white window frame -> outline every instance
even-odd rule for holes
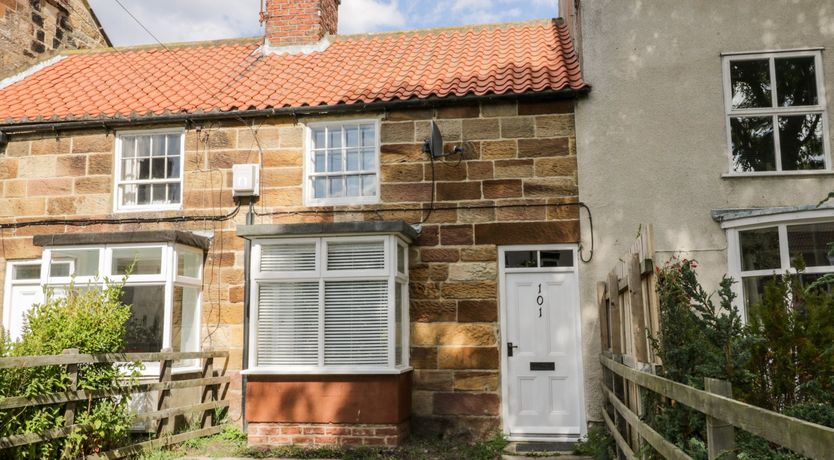
[[[162,129],[120,131],[116,133],[114,164],[113,209],[114,213],[139,212],[156,211],[179,210],[183,209],[185,183],[184,179],[185,161],[185,130],[181,128],[164,128]],[[155,179],[128,181],[122,180],[122,141],[124,136],[151,136],[153,135],[180,135],[180,169],[179,176],[180,190],[179,203],[173,204],[122,205],[122,194],[121,185],[128,183],[146,184],[161,183],[169,184],[176,181],[169,179]]]
[[[65,287],[72,283],[77,287],[94,286],[103,288],[105,278],[119,284],[125,275],[113,274],[112,258],[114,249],[134,249],[159,248],[161,252],[161,273],[148,275],[132,275],[127,278],[124,286],[164,286],[164,296],[162,349],[172,348],[173,329],[173,297],[175,288],[196,288],[198,292],[196,302],[194,322],[197,328],[197,343],[202,343],[202,280],[205,257],[199,249],[169,242],[162,243],[99,244],[95,245],[61,246],[48,246],[44,248],[40,262],[42,267],[40,285],[50,287]],[[75,250],[99,250],[98,274],[92,276],[60,277],[50,277],[49,269],[53,251],[72,251]],[[177,276],[176,268],[178,251],[193,253],[199,253],[201,257],[200,270],[197,278]],[[187,373],[199,370],[199,362],[188,361],[186,366],[173,368],[173,373]],[[148,376],[159,375],[159,363],[146,363],[142,374]]]
[[[828,208],[823,209],[790,213],[745,218],[723,223],[722,227],[727,233],[728,276],[734,279],[733,290],[736,295],[735,305],[745,322],[747,318],[747,310],[742,281],[743,277],[780,275],[787,273],[795,274],[797,270],[791,267],[791,262],[788,241],[787,226],[834,222],[834,209]],[[778,229],[780,252],[780,268],[772,269],[742,271],[740,232],[774,227]],[[822,266],[820,267],[807,267],[803,273],[808,274],[818,274],[834,272],[834,266]]]
[[[376,235],[269,238],[253,240],[250,296],[252,303],[252,312],[250,316],[249,357],[249,368],[243,374],[288,375],[316,375],[339,374],[345,375],[370,374],[399,374],[411,370],[409,358],[410,330],[408,282],[408,243],[397,235],[382,234]],[[354,281],[388,281],[388,362],[385,366],[373,365],[324,365],[324,284],[328,281]],[[318,365],[301,365],[263,366],[258,364],[257,352],[259,286],[261,282],[319,282],[319,292]],[[384,242],[385,254],[385,267],[380,270],[349,270],[327,271],[327,243],[364,242],[370,241]],[[315,244],[316,254],[316,268],[309,271],[261,272],[260,263],[263,246],[274,245]],[[401,364],[396,365],[396,332],[395,327],[396,283],[402,283],[402,316],[401,327],[402,349]],[[397,266],[397,247],[404,247],[405,271],[400,273]]]
[[[749,53],[726,53],[722,55],[726,134],[728,162],[728,177],[791,175],[812,175],[832,172],[829,132],[829,125],[823,63],[821,49],[808,49]],[[804,114],[821,114],[823,126],[823,144],[825,165],[823,169],[811,170],[783,170],[778,119],[779,115],[801,115]],[[776,171],[736,171],[734,167],[731,118],[739,117],[772,117]],[[778,103],[778,87],[776,77],[775,58],[814,57],[817,83],[818,104],[814,106],[780,107]],[[763,60],[768,59],[770,71],[772,107],[737,109],[733,109],[730,62],[737,61]]]
[[[313,206],[346,205],[363,204],[379,204],[381,199],[381,169],[380,165],[381,155],[381,121],[377,118],[372,119],[349,119],[325,122],[312,122],[305,125],[304,181],[305,206]],[[343,176],[352,175],[341,170],[341,174],[333,173],[315,173],[314,165],[315,157],[313,149],[313,130],[319,128],[326,128],[343,127],[347,125],[360,125],[363,124],[373,124],[375,131],[375,144],[374,148],[376,157],[375,165],[376,191],[375,196],[325,198],[316,198],[314,194],[313,177],[320,176],[334,176],[339,175]],[[346,143],[343,134],[342,145],[344,150]]]

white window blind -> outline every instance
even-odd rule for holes
[[[351,367],[387,370],[408,366],[408,335],[407,266],[404,242],[394,235],[368,237],[303,238],[294,241],[275,239],[256,242],[253,276],[257,298],[251,326],[255,332],[251,366],[256,369],[260,367],[280,370],[317,372],[342,372]],[[397,262],[397,252],[403,260]]]
[[[288,244],[281,244],[279,245],[266,245],[262,246],[260,267],[261,272],[268,272],[272,271],[279,272],[308,271],[314,271],[316,264],[316,249],[315,244],[294,245]]]
[[[354,243],[332,243],[328,244],[328,270],[359,270],[384,269],[385,255],[384,241],[377,241],[379,242]]]
[[[388,358],[388,281],[371,281],[351,282],[325,282],[325,365],[386,365]]]
[[[319,305],[319,282],[295,282],[293,283],[261,283],[259,287],[257,333],[257,357],[259,365],[318,365]]]

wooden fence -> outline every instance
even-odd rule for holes
[[[656,286],[656,266],[652,226],[644,226],[627,253],[621,258],[605,280],[598,283],[598,295],[602,345],[603,389],[606,401],[603,418],[616,443],[619,457],[631,460],[642,457],[642,447],[648,444],[665,459],[692,460],[687,454],[642,420],[641,391],[652,391],[667,399],[687,406],[707,416],[707,447],[710,460],[716,459],[729,460],[734,458],[736,427],[813,459],[834,459],[834,430],[743,403],[732,398],[732,388],[728,382],[705,378],[705,391],[657,376],[656,372],[662,364],[650,345],[649,337],[658,334],[660,323]]]
[[[133,422],[155,424],[155,435],[153,439],[87,457],[92,458],[120,458],[140,452],[182,442],[191,439],[219,433],[222,429],[218,424],[217,416],[218,410],[227,409],[230,404],[226,397],[231,379],[227,374],[229,351],[138,353],[98,354],[79,354],[77,350],[65,350],[62,355],[0,358],[0,369],[52,366],[66,366],[66,371],[70,378],[70,387],[67,391],[31,397],[11,397],[0,400],[0,411],[51,405],[65,405],[65,426],[37,433],[28,433],[0,438],[0,458],[3,450],[62,438],[77,430],[89,429],[84,425],[75,423],[76,406],[79,402],[110,397],[120,397],[126,394],[156,396],[156,410],[136,414]],[[108,363],[114,364],[148,362],[159,362],[159,376],[156,382],[135,384],[125,388],[91,391],[77,389],[79,366],[85,364]],[[172,390],[200,389],[200,404],[179,404],[172,394]],[[201,365],[199,370],[173,378],[172,372],[175,361],[200,360]],[[175,421],[178,416],[186,416],[192,414],[200,415],[200,428],[187,427],[187,431],[175,433]],[[215,366],[215,359],[223,359],[223,364],[219,367]]]

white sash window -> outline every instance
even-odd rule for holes
[[[255,241],[253,247],[252,294],[254,308],[252,316],[250,344],[252,348],[250,367],[256,371],[303,373],[399,371],[408,367],[408,347],[407,252],[405,242],[393,235],[363,237],[302,238]]]

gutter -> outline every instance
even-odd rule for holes
[[[181,113],[144,117],[122,118],[100,118],[80,120],[28,122],[5,124],[0,123],[0,132],[7,134],[19,134],[89,129],[91,128],[106,129],[168,123],[188,123],[216,120],[258,118],[278,116],[290,116],[341,113],[357,113],[373,111],[385,111],[391,109],[432,108],[471,102],[496,102],[512,100],[525,101],[540,101],[564,99],[573,99],[590,92],[591,87],[585,87],[578,90],[553,90],[537,92],[495,94],[481,96],[475,95],[436,97],[421,99],[397,100],[381,102],[294,107],[248,110],[240,110],[224,112],[219,111],[196,113]]]

